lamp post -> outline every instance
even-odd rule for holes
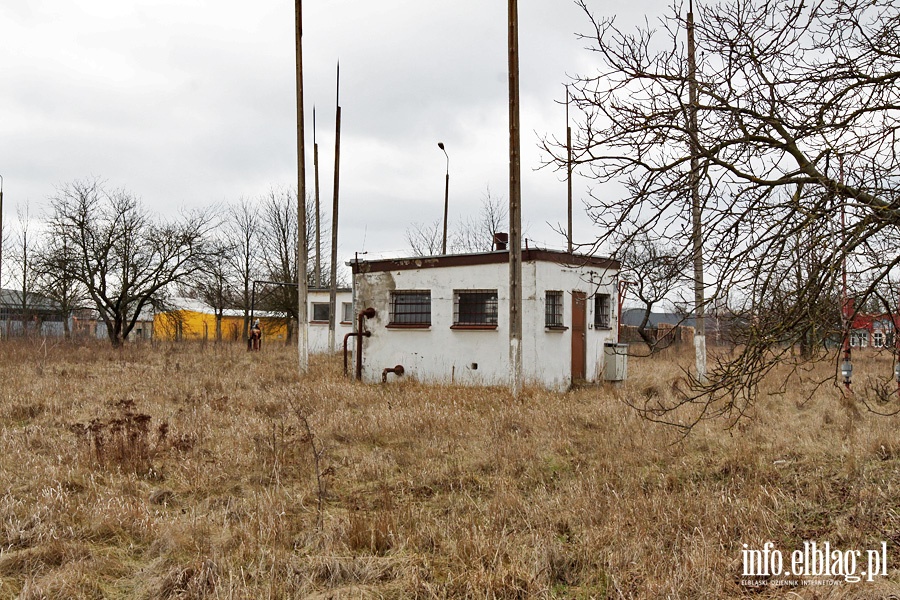
[[[447,233],[448,211],[449,183],[449,155],[448,155],[443,142],[438,142],[438,146],[444,153],[446,157],[446,168],[445,185],[444,206],[443,230],[442,247],[442,255],[447,255]]]

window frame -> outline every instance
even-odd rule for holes
[[[432,301],[430,289],[404,289],[390,291],[390,301],[389,322],[385,327],[399,329],[429,329],[432,324]],[[411,299],[419,295],[418,300],[409,302],[397,302],[404,298]],[[397,311],[398,307],[418,309],[420,310],[412,310]],[[420,309],[427,304],[427,310]]]
[[[310,317],[309,322],[318,324],[323,323],[328,323],[330,316],[330,302],[311,302]],[[322,307],[323,305],[325,308],[325,319],[316,318],[316,307]]]
[[[347,324],[352,323],[353,317],[353,302],[341,302],[342,317],[341,324]]]
[[[497,330],[499,320],[499,297],[497,289],[478,288],[474,289],[454,289],[453,294],[453,323],[450,329],[461,330]],[[461,320],[461,315],[465,316],[466,320]],[[463,306],[466,310],[462,311]]]
[[[612,294],[596,293],[594,296],[594,329],[612,329]],[[605,306],[605,310],[601,310]],[[605,316],[605,322],[603,318]]]
[[[564,298],[565,296],[562,290],[545,290],[545,329],[553,331],[563,331],[569,328],[564,325]]]

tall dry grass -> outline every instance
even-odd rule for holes
[[[647,394],[675,394],[688,355],[630,360],[630,380],[620,388],[600,386],[560,395],[530,388],[515,402],[505,390],[422,385],[410,380],[368,387],[343,380],[339,360],[313,356],[310,376],[298,379],[292,350],[273,346],[249,355],[238,345],[142,345],[115,351],[102,346],[47,345],[28,341],[0,343],[0,468],[5,484],[0,503],[0,599],[13,598],[673,598],[777,597],[785,590],[741,587],[741,544],[796,549],[806,540],[826,541],[843,548],[874,548],[889,541],[890,576],[871,583],[791,590],[800,598],[885,597],[899,586],[900,450],[896,417],[876,417],[829,385],[816,389],[798,374],[776,373],[745,421],[728,430],[719,422],[702,423],[685,439],[672,429],[642,420],[625,404]],[[857,378],[891,375],[889,359],[857,356]]]

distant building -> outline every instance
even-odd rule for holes
[[[45,296],[33,293],[24,294],[19,290],[0,289],[0,337],[38,336],[43,337],[64,337],[65,322],[68,318],[71,326],[71,319],[69,315],[65,315],[56,302]]]
[[[193,340],[216,340],[216,317],[214,309],[202,301],[189,298],[173,298],[168,301],[171,308],[156,314],[153,319],[153,338],[160,340],[172,341]],[[310,289],[308,293],[309,349],[311,353],[328,353],[329,289]],[[283,343],[287,341],[288,321],[284,314],[270,311],[254,310],[253,319],[259,319],[263,335],[263,344],[274,341]],[[352,330],[352,299],[350,289],[338,289],[336,304],[340,321],[335,324],[336,351],[340,350],[344,335]],[[221,326],[223,340],[234,341],[244,341],[244,311],[240,309],[224,309]]]
[[[354,311],[375,308],[375,317],[364,322],[371,336],[363,338],[362,377],[367,382],[380,382],[385,370],[402,364],[405,376],[428,382],[480,385],[506,385],[510,382],[509,357],[509,251],[499,250],[494,252],[352,262]],[[523,374],[526,382],[561,391],[580,381],[594,382],[602,379],[606,361],[604,344],[617,342],[616,290],[619,262],[609,259],[537,249],[522,249],[523,340],[522,345]]]
[[[329,340],[329,321],[330,289],[324,288],[309,288],[308,293],[309,314],[308,341],[310,353],[325,353],[329,352],[328,344]],[[336,296],[336,302],[337,318],[335,324],[335,352],[341,350],[344,336],[353,330],[353,322],[355,318],[353,312],[352,293],[349,288],[338,288]]]

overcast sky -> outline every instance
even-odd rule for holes
[[[0,84],[0,174],[4,178],[5,229],[15,228],[16,208],[29,202],[31,215],[39,215],[58,186],[79,178],[100,176],[116,187],[124,186],[161,214],[260,196],[272,186],[296,186],[296,126],[293,1],[281,0],[78,0],[28,0],[0,5],[0,41],[4,64]],[[358,250],[374,255],[404,253],[404,231],[413,223],[442,219],[445,157],[436,144],[443,140],[450,157],[450,223],[477,210],[488,186],[494,196],[508,197],[508,128],[506,2],[477,0],[438,2],[415,0],[305,0],[304,5],[304,61],[308,148],[307,187],[312,192],[312,107],[317,107],[321,195],[328,208],[333,194],[335,67],[340,60],[342,120],[340,251],[342,261]],[[540,246],[562,247],[565,241],[547,225],[566,222],[566,186],[562,173],[540,169],[539,136],[565,134],[564,84],[568,74],[591,72],[593,58],[574,34],[589,30],[589,21],[573,0],[519,0],[520,40],[523,216],[527,237]],[[646,13],[666,7],[662,0],[587,0],[598,14],[619,15],[620,24],[641,21]],[[576,180],[576,242],[590,242],[594,235],[581,204],[588,180]]]

